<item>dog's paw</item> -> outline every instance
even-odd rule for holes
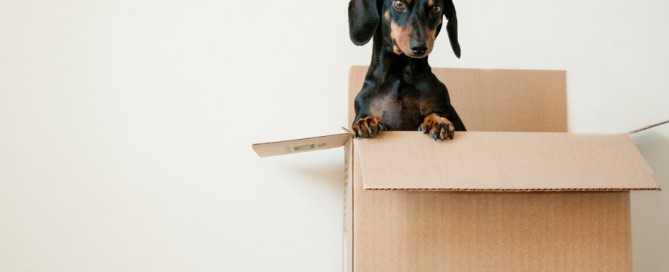
[[[424,118],[423,123],[419,126],[418,130],[431,137],[436,141],[438,139],[442,141],[446,139],[453,139],[455,132],[455,128],[452,122],[447,119],[448,118],[441,117],[435,114],[430,114]]]
[[[359,119],[353,124],[352,129],[355,137],[370,138],[376,136],[380,132],[386,130],[386,126],[382,122],[380,118],[375,116],[364,117]]]

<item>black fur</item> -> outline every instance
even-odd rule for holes
[[[409,3],[401,0],[351,0],[349,4],[349,27],[351,40],[357,45],[363,45],[373,38],[373,56],[362,89],[355,99],[355,120],[352,127],[356,137],[372,137],[384,130],[421,130],[436,139],[453,138],[453,130],[464,131],[465,127],[451,103],[446,86],[435,77],[428,63],[427,55],[431,50],[427,41],[429,31],[433,32],[432,41],[438,34],[443,22],[442,15],[448,20],[447,31],[453,52],[460,58],[460,48],[457,36],[457,19],[455,9],[451,0],[434,0],[434,5],[430,6],[427,0],[414,0]],[[398,52],[398,41],[391,37],[391,22],[395,24],[395,29],[402,27],[412,30],[406,32],[411,41],[404,48],[412,48],[407,52]],[[432,124],[436,116],[448,119]],[[438,6],[440,11],[436,14],[434,6]]]

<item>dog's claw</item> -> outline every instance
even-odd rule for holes
[[[372,136],[372,137],[376,135],[377,135],[379,129],[378,125],[376,126],[369,124],[368,125],[368,126],[370,130],[370,136]]]
[[[381,122],[380,118],[373,116],[369,116],[367,117],[359,118],[352,126],[354,137],[370,138],[375,136],[379,134],[379,132],[385,130],[386,126]]]
[[[368,137],[369,133],[368,132],[368,128],[367,124],[363,122],[360,126],[361,137],[365,138]]]
[[[438,140],[443,141],[454,138],[454,127],[452,123],[447,119],[443,117],[439,116],[435,114],[432,114],[425,117],[424,122],[419,126],[418,130],[431,137],[436,141]]]

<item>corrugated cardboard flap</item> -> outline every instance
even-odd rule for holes
[[[305,152],[319,150],[334,148],[343,146],[350,140],[351,135],[347,133],[343,133],[341,134],[337,134],[315,137],[291,140],[263,143],[253,144],[252,147],[257,154],[261,157],[264,157]]]
[[[489,191],[604,191],[659,190],[651,170],[638,150],[626,134],[598,134],[589,135],[561,133],[487,132],[459,132],[453,141],[437,142],[419,132],[383,132],[377,138],[356,140],[360,157],[364,188],[368,190]]]

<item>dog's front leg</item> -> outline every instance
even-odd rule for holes
[[[442,141],[446,139],[453,139],[455,132],[455,127],[453,123],[445,117],[443,117],[435,113],[431,113],[425,117],[423,123],[419,126],[418,130],[431,137],[436,141],[438,139]]]
[[[352,128],[355,137],[370,138],[376,136],[380,132],[386,130],[386,126],[385,126],[380,118],[376,116],[368,116],[364,117],[357,117],[355,122],[353,123]]]

